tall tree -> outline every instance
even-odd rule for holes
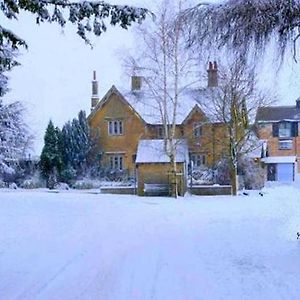
[[[84,111],[80,111],[77,118],[73,118],[72,122],[68,122],[63,126],[62,133],[62,142],[64,146],[63,149],[64,165],[73,167],[77,171],[77,175],[81,175],[85,171],[87,167],[88,157],[90,153],[92,145],[89,126],[88,125],[85,112]]]
[[[48,124],[44,138],[44,146],[40,158],[40,164],[41,172],[44,177],[47,181],[47,186],[53,189],[53,184],[56,180],[57,175],[59,175],[62,170],[63,166],[63,162],[61,148],[61,136],[60,138],[61,133],[58,127],[54,127],[53,122],[50,120]]]
[[[26,152],[30,147],[31,136],[28,128],[24,120],[24,109],[23,105],[19,102],[15,102],[8,104],[4,104],[0,97],[0,172],[5,170],[9,170],[9,164],[12,162],[17,162],[21,158],[23,158]],[[10,169],[12,173],[15,170]]]
[[[283,58],[284,54],[288,48],[292,49],[294,58],[296,60],[297,48],[297,43],[300,36],[299,32],[300,26],[300,0],[292,0],[228,0],[221,3],[200,3],[192,9],[185,12],[185,16],[190,28],[190,43],[195,43],[199,46],[214,46],[221,47],[225,46],[238,53],[241,57],[246,58],[249,53],[253,52],[261,56],[261,53],[272,40],[276,41],[279,56]]]
[[[174,3],[166,0],[158,7],[157,19],[151,26],[139,28],[136,39],[137,47],[139,52],[136,56],[132,55],[127,58],[126,65],[130,70],[131,74],[137,74],[142,76],[145,87],[148,92],[146,102],[149,97],[154,105],[153,113],[163,126],[163,136],[165,143],[165,150],[170,159],[171,178],[172,196],[177,196],[178,192],[177,180],[176,175],[177,171],[176,154],[176,121],[178,117],[178,110],[179,104],[186,89],[195,83],[195,56],[185,48],[184,22],[180,14],[184,8],[183,1],[179,0]],[[180,17],[176,18],[177,14]]]
[[[77,34],[88,43],[90,42],[86,34],[91,31],[97,36],[99,36],[108,29],[105,21],[109,21],[110,25],[118,25],[125,29],[132,25],[133,22],[141,23],[146,18],[147,14],[151,14],[147,9],[134,7],[125,5],[114,5],[101,1],[80,1],[58,0],[2,0],[0,4],[0,11],[7,19],[17,19],[20,12],[25,11],[32,13],[36,19],[37,24],[44,22],[56,23],[63,27],[68,22],[77,25]],[[1,57],[5,50],[5,47],[9,47],[13,50],[21,46],[27,47],[26,42],[13,32],[0,24],[0,49]],[[9,64],[15,64],[15,58],[7,56],[6,59]]]
[[[273,101],[257,88],[256,75],[253,68],[249,68],[243,61],[237,59],[235,62],[219,68],[219,84],[217,88],[208,89],[208,97],[203,104],[212,120],[222,125],[224,135],[221,142],[223,147],[225,146],[226,152],[224,153],[229,165],[231,181],[234,196],[237,192],[237,172],[239,167],[239,163],[243,157],[258,148],[259,144],[255,134],[253,124],[257,108],[268,105]]]

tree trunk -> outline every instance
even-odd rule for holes
[[[237,176],[237,168],[233,165],[232,165],[230,170],[232,190],[232,195],[236,196],[237,194],[238,187]]]
[[[177,173],[177,169],[175,157],[173,153],[170,156],[170,164],[171,168],[170,177],[171,193],[171,197],[177,198],[178,194],[178,190]]]

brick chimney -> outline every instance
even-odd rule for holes
[[[93,71],[93,75],[92,88],[91,107],[91,111],[92,110],[95,108],[99,101],[98,90],[98,82],[96,78],[96,71]]]
[[[137,91],[141,90],[142,86],[142,76],[132,76],[131,79],[131,91]]]
[[[300,96],[297,100],[296,98],[296,108],[300,109]]]
[[[210,60],[207,72],[208,74],[208,87],[217,87],[218,85],[218,74],[217,63],[216,61],[212,62]]]

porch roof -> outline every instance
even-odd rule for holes
[[[269,156],[271,157],[266,157],[262,159],[262,163],[263,162],[267,164],[276,163],[295,163],[296,161],[296,156]]]
[[[140,140],[138,146],[137,154],[136,163],[169,163],[170,159],[165,150],[164,143],[164,139],[157,139],[153,140]],[[183,139],[175,140],[176,148],[176,161],[180,163],[188,162],[188,148],[187,141]]]

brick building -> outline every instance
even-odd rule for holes
[[[293,106],[272,106],[260,108],[257,110],[256,120],[258,136],[264,143],[262,156],[262,161],[266,166],[268,181],[280,181],[287,182],[295,180],[300,172],[300,138],[299,134],[300,112],[300,100],[299,98]]]

